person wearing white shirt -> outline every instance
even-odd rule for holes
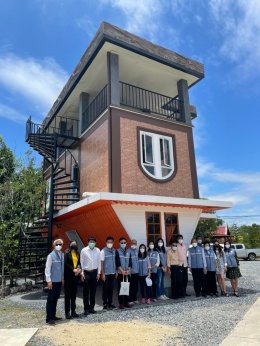
[[[82,270],[83,292],[84,315],[86,316],[90,313],[95,313],[94,306],[95,308],[95,299],[97,283],[100,277],[101,271],[101,258],[100,249],[95,247],[96,243],[96,237],[88,237],[88,246],[82,249],[80,255],[80,261]]]

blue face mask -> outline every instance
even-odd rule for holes
[[[126,243],[120,243],[121,248],[124,249],[126,248]]]
[[[93,249],[95,246],[95,242],[89,242],[88,246],[89,244],[89,248]]]

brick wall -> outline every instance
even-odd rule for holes
[[[109,192],[109,172],[108,137],[108,120],[106,119],[103,123],[99,125],[88,135],[81,141],[80,160],[80,184],[81,196],[83,192]]]
[[[145,123],[140,116],[140,121],[133,120],[121,117],[120,122],[121,161],[121,183],[122,193],[142,194],[189,198],[194,198],[191,168],[191,163],[189,149],[188,136],[192,135],[192,128],[182,126],[181,131],[177,129],[173,129]],[[168,182],[160,183],[152,181],[146,176],[144,174],[138,165],[137,131],[138,127],[175,136],[176,146],[176,152],[177,172],[174,178]]]

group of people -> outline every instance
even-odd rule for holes
[[[226,241],[223,248],[216,240],[212,246],[209,239],[195,238],[191,240],[191,247],[187,248],[183,241],[183,237],[180,233],[172,242],[170,249],[166,251],[164,240],[160,238],[155,242],[149,242],[148,247],[144,244],[138,245],[135,239],[131,240],[131,244],[127,247],[127,239],[121,237],[116,250],[114,238],[110,235],[106,239],[105,247],[101,250],[96,247],[96,237],[88,237],[88,245],[79,252],[76,241],[72,241],[64,254],[62,251],[63,239],[56,239],[53,243],[54,248],[47,258],[45,272],[46,279],[48,286],[48,295],[46,307],[46,323],[53,324],[60,318],[56,316],[56,309],[62,286],[64,284],[65,302],[65,315],[67,319],[78,317],[76,310],[76,298],[79,279],[83,282],[83,294],[84,316],[95,313],[95,302],[97,283],[101,278],[102,286],[103,310],[116,309],[113,301],[114,285],[117,280],[119,309],[130,308],[135,304],[139,304],[138,294],[141,298],[140,303],[150,305],[152,301],[169,299],[165,294],[164,280],[166,272],[170,273],[171,281],[171,299],[185,298],[190,295],[186,292],[188,280],[188,269],[192,273],[194,290],[197,297],[210,295],[218,297],[217,281],[221,290],[221,294],[227,296],[224,273],[230,279],[235,296],[238,296],[238,279],[241,275],[239,269],[239,264],[235,250],[230,247],[230,243]],[[127,291],[122,292],[122,286],[127,287]]]

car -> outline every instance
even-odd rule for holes
[[[231,247],[235,249],[238,257],[239,258],[246,260],[254,261],[257,257],[260,257],[260,248],[256,248],[250,249],[252,248],[246,248],[244,244],[240,243],[236,244],[232,244]]]

